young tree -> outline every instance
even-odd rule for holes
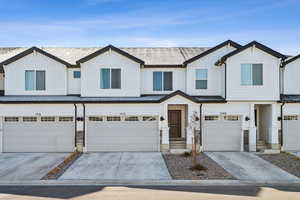
[[[192,143],[192,152],[193,164],[195,165],[196,163],[197,149],[196,150],[197,144],[197,137],[198,139],[196,130],[199,126],[200,128],[199,117],[197,116],[197,112],[196,111],[192,114],[189,125],[190,128],[193,132],[194,138],[193,136]]]

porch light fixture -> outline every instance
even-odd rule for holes
[[[283,120],[281,119],[283,118],[279,116],[277,119],[279,121]]]
[[[161,116],[160,119],[160,121],[164,121],[165,120],[163,116]]]
[[[245,121],[249,121],[250,119],[247,115],[245,118]]]
[[[200,118],[199,117],[195,117],[195,121],[199,121]]]

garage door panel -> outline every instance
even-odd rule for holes
[[[42,122],[38,121],[36,122],[5,122],[4,125],[3,144],[3,148],[4,152],[71,152],[74,150],[75,142],[74,140],[75,134],[74,122]]]
[[[159,138],[158,121],[100,121],[98,122],[88,122],[87,127],[88,147],[88,151],[159,151]]]
[[[219,120],[212,120],[213,118],[207,118],[211,120],[203,120],[203,134],[202,132],[203,140],[203,147],[204,151],[240,151],[241,149],[241,131],[242,129],[240,120],[225,120],[225,117],[221,116],[216,117],[215,115],[214,117]]]
[[[284,150],[289,151],[299,151],[300,149],[300,124],[299,115],[298,117],[293,119],[294,120],[284,120],[283,127],[284,132],[283,133],[283,146]]]

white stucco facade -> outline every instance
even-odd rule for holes
[[[182,90],[180,91],[186,92],[186,69],[184,68],[142,68],[141,71],[141,93],[144,94],[167,94],[177,90]],[[172,72],[173,84],[173,90],[171,91],[154,91],[153,88],[153,72]]]
[[[67,95],[67,70],[66,66],[49,57],[44,55],[37,52],[32,53],[19,59],[14,62],[4,66],[5,76],[5,94],[8,95]],[[39,91],[35,90],[31,91],[25,91],[25,70],[44,70],[46,75],[45,80],[45,90]]]
[[[67,71],[67,81],[68,79],[67,90],[69,95],[75,95],[73,94],[80,95],[81,89],[81,78],[74,78],[74,72],[80,72],[80,68],[69,68]]]
[[[221,48],[193,62],[188,64],[186,70],[186,92],[191,95],[200,96],[211,95],[211,96],[215,95],[224,96],[225,85],[223,84],[224,82],[224,71],[223,67],[217,66],[215,64],[219,58],[220,59],[223,56],[235,50],[235,48],[231,46],[227,45],[227,46]],[[196,89],[195,85],[196,77],[196,69],[207,69],[208,73],[207,85],[207,89]]]
[[[112,50],[109,50],[84,63],[81,63],[81,96],[85,97],[102,96],[107,96],[105,97],[114,96],[126,96],[137,97],[141,95],[140,88],[140,64]],[[121,89],[100,89],[100,72],[101,68],[116,68],[121,69]]]
[[[226,62],[227,76],[226,84],[227,86],[227,101],[243,101],[247,100],[260,101],[268,100],[266,101],[276,101],[280,100],[279,85],[279,72],[280,64],[281,60],[259,49],[254,47],[250,47],[239,53],[228,58]],[[246,86],[241,84],[241,64],[263,64],[263,85],[257,86],[250,85]]]
[[[67,66],[56,60],[35,51],[4,66],[5,76],[0,74],[0,90],[5,90],[5,98],[11,95],[19,97],[32,95],[32,102],[0,103],[0,152],[2,151],[3,127],[5,117],[10,117],[51,116],[75,116],[75,103],[77,107],[77,117],[85,117],[84,122],[88,123],[89,117],[98,116],[140,116],[157,116],[158,129],[157,133],[160,139],[161,148],[169,151],[171,140],[170,135],[169,110],[180,110],[181,138],[185,143],[187,149],[191,149],[195,131],[201,130],[199,121],[196,127],[191,127],[192,117],[195,115],[203,120],[208,116],[217,116],[225,122],[225,116],[238,116],[241,124],[239,132],[241,137],[239,150],[244,151],[244,136],[247,132],[249,151],[256,151],[258,147],[257,143],[261,142],[271,148],[278,149],[281,124],[281,115],[295,115],[300,116],[300,103],[286,103],[281,114],[280,94],[300,94],[300,80],[297,76],[300,72],[300,59],[293,61],[280,70],[282,60],[268,52],[254,46],[245,49],[227,58],[221,66],[215,65],[223,56],[236,50],[234,46],[226,45],[186,65],[182,64],[164,65],[148,65],[140,63],[126,55],[116,51],[111,48],[81,63]],[[263,84],[258,86],[250,85],[241,85],[241,64],[263,64]],[[100,72],[102,68],[121,69],[121,89],[100,89]],[[46,72],[45,85],[45,91],[25,91],[25,70],[42,70]],[[153,72],[172,72],[172,91],[153,91]],[[78,95],[81,101],[74,101],[42,103],[34,101],[34,95],[57,96],[64,97],[68,95]],[[196,69],[207,69],[207,89],[196,89]],[[89,135],[89,130],[85,129],[82,119],[77,119],[77,131],[84,131]],[[81,78],[74,78],[74,71],[81,72]],[[101,97],[99,101],[92,102],[93,97]],[[89,142],[86,136],[85,141],[87,146]],[[219,129],[221,138],[223,131]],[[130,97],[135,98],[131,103]],[[180,90],[172,95],[167,95]],[[83,150],[88,151],[87,147]]]
[[[299,84],[300,86],[300,80],[299,76],[300,72],[300,59],[298,59],[286,65],[285,66],[283,69],[284,79],[283,83],[284,91],[283,93],[286,94],[300,94],[300,89]]]

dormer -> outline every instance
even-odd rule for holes
[[[69,63],[43,50],[36,47],[32,47],[4,61],[0,64],[3,68],[5,75],[5,81],[4,85],[5,95],[67,95],[67,68],[71,66]]]

